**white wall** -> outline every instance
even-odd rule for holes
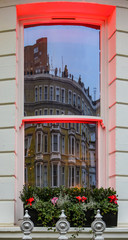
[[[16,98],[16,79],[15,81],[16,75],[16,7],[7,7],[5,8],[0,8],[0,216],[0,224],[14,224],[14,213],[15,191],[15,149],[15,120],[16,104],[15,106]]]
[[[123,8],[117,7],[115,15],[111,21],[113,28],[110,32],[109,45],[109,74],[110,72],[109,79],[109,156],[109,185],[110,185],[116,188],[118,194],[119,204],[119,225],[123,226],[128,224],[128,216],[126,213],[128,210],[128,193],[127,189],[128,183],[128,23],[127,25],[128,17],[128,8]]]

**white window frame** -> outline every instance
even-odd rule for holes
[[[83,19],[83,23],[88,24],[99,25],[101,30],[100,39],[100,43],[102,52],[101,57],[101,103],[100,108],[101,116],[93,118],[89,116],[80,116],[82,117],[76,116],[70,117],[66,116],[64,119],[71,121],[85,122],[91,121],[98,124],[98,187],[103,186],[107,186],[107,182],[106,178],[108,170],[107,165],[107,157],[106,153],[105,148],[101,147],[101,142],[105,142],[106,138],[106,132],[104,133],[105,126],[108,126],[107,121],[108,123],[108,115],[106,111],[107,102],[108,98],[108,75],[105,73],[108,72],[108,66],[107,62],[108,50],[108,20],[108,15],[103,15],[101,19],[97,14],[91,13],[91,3],[89,3],[90,12],[88,16],[85,12]],[[23,54],[24,55],[23,51],[24,47],[23,37],[24,33],[24,26],[33,24],[33,20],[34,18],[34,23],[38,23],[45,22],[47,23],[48,19],[44,17],[40,20],[42,18],[38,18],[38,12],[36,12],[36,16],[32,19],[31,18],[31,10],[27,11],[25,18],[21,10],[20,13],[20,6],[21,5],[17,6],[18,10],[17,28],[18,38],[18,54],[19,58],[18,65],[18,74],[17,74],[19,94],[18,95],[18,107],[19,105],[18,119],[17,123],[20,129],[17,132],[17,137],[21,139],[18,142],[18,154],[22,160],[24,158],[23,154],[24,144],[23,146],[24,138],[24,124],[29,121],[36,122],[36,117],[24,117],[24,108],[22,104],[24,100],[23,94],[24,78],[24,70],[23,72],[24,67],[23,58],[24,60]],[[19,192],[22,188],[24,181],[24,171],[22,161],[17,161],[18,163],[17,167],[18,171],[17,170],[18,180],[18,185],[19,187],[17,192],[17,196],[19,196]],[[16,219],[21,218],[22,214],[22,206],[21,211],[17,211]],[[38,121],[42,122],[46,119],[39,116]],[[51,117],[53,123],[56,119],[52,115]],[[21,205],[21,204],[17,197],[17,204]],[[71,25],[73,21],[67,20],[68,25],[70,21]],[[110,17],[114,13],[110,10]],[[60,24],[61,20],[59,19],[56,23]],[[54,8],[55,15],[56,17],[56,12]],[[73,11],[71,8],[71,14]],[[25,7],[28,5],[30,4],[26,4]],[[102,172],[105,168],[104,173]],[[85,8],[84,7],[86,13],[86,7]],[[62,19],[62,23],[64,23],[63,21]],[[39,4],[35,3],[33,4]],[[62,13],[63,16],[63,10]],[[104,161],[101,160],[104,159]],[[42,12],[43,14],[43,9]],[[49,118],[50,120],[50,115]],[[61,117],[60,120],[61,122]],[[86,5],[86,1],[85,4]]]

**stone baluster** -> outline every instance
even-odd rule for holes
[[[95,220],[92,222],[91,227],[94,234],[94,238],[92,239],[97,240],[104,240],[103,233],[106,227],[106,225],[104,221],[103,222],[102,217],[100,213],[100,210],[97,210],[97,213],[95,217]]]
[[[66,219],[66,215],[64,214],[64,210],[62,210],[62,212],[60,216],[60,218],[57,222],[56,225],[56,229],[60,234],[61,235],[57,238],[60,240],[67,240],[68,238],[66,235],[66,234],[68,231],[70,227],[70,225],[68,221]]]
[[[33,223],[30,219],[30,217],[28,213],[28,210],[25,210],[25,214],[23,218],[23,222],[22,222],[20,227],[22,232],[24,233],[23,238],[21,239],[26,240],[31,240],[32,238],[30,235],[30,234],[32,231],[34,227],[34,224]]]

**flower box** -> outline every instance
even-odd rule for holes
[[[27,208],[32,220],[35,226],[51,227],[55,227],[55,225],[59,218],[62,209],[64,209],[66,215],[71,227],[90,227],[92,222],[94,221],[97,209],[100,209],[102,215],[107,227],[113,227],[117,226],[117,217],[118,207],[116,193],[114,190],[109,188],[107,189],[99,188],[101,189],[73,188],[70,189],[66,188],[58,188],[54,189],[50,188],[42,188],[44,189],[30,187],[28,188],[24,188],[21,194],[21,200],[23,201],[25,210]]]

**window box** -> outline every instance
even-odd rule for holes
[[[35,226],[51,227],[55,227],[55,225],[60,215],[62,209],[64,209],[66,215],[71,227],[79,227],[77,228],[86,227],[90,227],[93,221],[96,214],[97,209],[100,209],[102,215],[107,227],[113,227],[117,226],[117,218],[118,206],[117,202],[116,193],[114,190],[109,188],[107,189],[100,188],[100,189],[94,188],[96,189],[78,188],[67,188],[63,187],[59,188],[49,188],[47,187],[42,189],[34,187],[29,187],[27,190],[25,187],[21,193],[21,200],[23,201],[25,208],[27,208],[31,217],[31,219],[34,223]]]

